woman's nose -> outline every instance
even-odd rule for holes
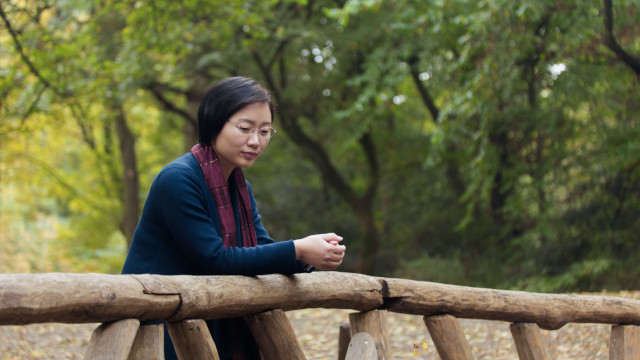
[[[260,139],[258,133],[258,131],[254,131],[252,132],[251,132],[247,141],[248,144],[257,145],[260,143]]]

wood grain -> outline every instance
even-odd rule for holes
[[[194,359],[203,360],[219,360],[219,356],[217,349],[207,326],[204,320],[197,319],[185,320],[175,322],[167,322],[167,328],[179,360],[190,360]]]
[[[609,360],[635,360],[640,359],[640,327],[637,326],[621,325],[612,326],[609,344]]]
[[[376,360],[378,359],[376,347],[374,338],[369,334],[364,332],[360,332],[353,335],[349,344],[347,352],[345,356],[345,360]]]
[[[244,318],[256,341],[265,360],[296,359],[306,359],[305,355],[298,341],[292,326],[284,312],[279,309],[249,316],[245,316]]]
[[[351,339],[351,335],[350,324],[345,322],[340,324],[339,329],[338,352],[337,360],[345,360]]]
[[[129,354],[128,360],[164,360],[164,326],[161,324],[152,324],[148,325],[143,325],[139,327]]]
[[[535,324],[516,323],[509,326],[515,343],[517,352],[520,360],[547,360],[548,358],[541,339],[540,334],[539,327]]]
[[[190,319],[212,319],[250,315],[279,308],[285,311],[309,308],[331,308],[364,311],[380,309],[415,315],[433,315],[448,314],[461,318],[507,321],[513,323],[535,323],[543,329],[557,329],[570,322],[640,325],[640,301],[602,296],[546,294],[478,288],[387,278],[379,278],[358,274],[334,272],[317,272],[312,274],[245,276],[176,276],[144,275],[68,274],[57,273],[43,274],[0,274],[0,325],[18,325],[49,322],[72,323],[103,323],[126,319],[138,319],[143,322],[160,320],[175,321]]]
[[[439,355],[442,360],[473,360],[473,356],[467,340],[457,319],[450,315],[436,315],[423,318]]]
[[[136,319],[128,319],[115,322],[102,324],[95,329],[91,336],[89,344],[85,353],[84,359],[97,360],[126,360],[128,357],[137,332],[141,323]]]
[[[517,323],[535,323],[543,329],[556,330],[570,322],[581,323],[630,324],[640,325],[640,301],[620,298],[601,296],[549,294],[477,288],[401,279],[379,278],[383,286],[383,294],[389,311],[418,315],[432,315],[449,314],[459,318],[495,320]]]
[[[377,358],[381,360],[391,359],[389,351],[389,341],[388,318],[387,310],[374,310],[371,311],[349,314],[350,328],[353,342],[353,336],[358,333],[367,333],[374,339],[377,352]]]

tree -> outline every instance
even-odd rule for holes
[[[57,155],[53,158],[31,157],[44,196],[53,196],[78,232],[68,231],[62,235],[79,242],[80,233],[92,233],[87,250],[115,228],[130,238],[140,198],[161,166],[195,144],[197,105],[208,85],[223,77],[240,74],[256,78],[272,90],[278,107],[275,125],[280,131],[261,162],[247,172],[258,197],[258,203],[272,234],[287,236],[331,229],[345,235],[350,249],[344,270],[493,286],[516,286],[539,290],[598,288],[610,284],[637,286],[637,246],[633,235],[638,229],[638,80],[637,5],[630,0],[513,2],[505,1],[284,1],[88,2],[2,3],[3,32],[0,41],[13,49],[3,56],[3,73],[0,133],[12,163],[18,165],[25,133],[40,132]],[[75,135],[83,144],[70,140],[68,149],[51,137]],[[13,187],[22,178],[14,172],[10,179]]]

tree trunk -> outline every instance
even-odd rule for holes
[[[122,177],[123,185],[122,199],[123,213],[120,227],[127,240],[128,248],[131,244],[132,238],[139,219],[139,201],[138,197],[139,189],[139,175],[137,167],[137,162],[135,150],[135,138],[127,123],[125,115],[121,107],[112,103],[112,110],[115,115],[114,121],[120,149],[120,154],[123,166],[123,173]]]
[[[368,206],[366,207],[360,207],[360,211],[356,211],[362,230],[362,242],[359,251],[358,261],[356,265],[356,271],[365,274],[373,274],[377,256],[378,255],[380,246],[379,241],[380,238],[378,229],[375,224],[375,220],[372,206]],[[353,207],[357,207],[357,205],[349,204]]]
[[[198,143],[198,132],[199,134],[197,119],[197,115],[201,99],[201,93],[194,91],[187,91],[187,98],[186,111],[189,115],[189,118],[184,118],[183,128],[184,140],[185,152],[189,152],[192,146]],[[195,95],[196,92],[199,95]]]

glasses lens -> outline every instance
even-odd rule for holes
[[[275,129],[274,129],[270,127],[266,127],[264,128],[258,129],[259,133],[262,137],[268,138],[273,137],[273,136],[276,132]]]

